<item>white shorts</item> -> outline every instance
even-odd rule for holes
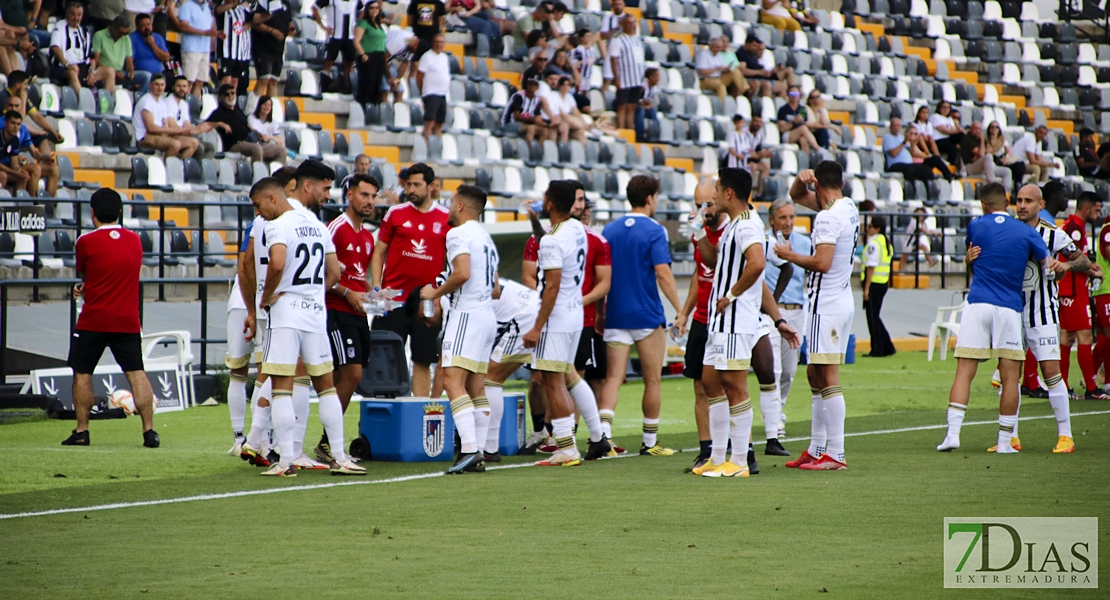
[[[532,369],[540,371],[570,373],[575,373],[574,363],[582,330],[571,332],[542,332],[537,345],[533,352]]]
[[[1011,309],[982,303],[967,305],[963,311],[956,347],[954,353],[955,357],[983,360],[998,358],[1023,361],[1025,355],[1022,342],[1022,327],[1019,313]]]
[[[322,332],[310,332],[289,328],[278,328],[269,330],[264,349],[264,357],[262,365],[262,372],[267,375],[278,376],[294,376],[298,359],[302,360],[309,376],[318,376],[330,373],[333,369],[333,360],[330,341],[327,334]]]
[[[1032,353],[1037,362],[1048,361],[1060,361],[1059,336],[1058,325],[1043,325],[1035,327],[1023,327],[1023,336],[1026,348]]]
[[[487,374],[489,360],[496,337],[497,325],[493,310],[478,312],[468,312],[452,310],[447,313],[443,326],[441,361],[442,367],[458,367],[474,373]]]
[[[247,309],[232,309],[227,312],[227,341],[225,357],[225,365],[230,369],[238,369],[248,365],[255,350],[254,338],[245,341],[243,330],[245,320],[248,314]]]
[[[199,81],[207,81],[209,78],[208,68],[209,66],[208,61],[209,55],[206,53],[182,52],[182,64],[184,77],[190,82]]]
[[[651,329],[616,329],[606,328],[604,334],[603,338],[607,345],[618,346],[630,346],[637,342],[641,341],[655,332],[659,328]]]
[[[255,335],[252,339],[254,350],[251,356],[251,363],[260,364],[263,362],[265,345],[268,338],[268,319],[262,318],[257,318]]]
[[[502,364],[531,364],[533,357],[532,350],[523,346],[523,332],[529,332],[535,321],[525,324],[519,324],[514,320],[505,326],[495,342],[490,357],[490,361]]]
[[[819,314],[809,315],[810,323],[807,335],[808,364],[843,364],[845,360],[854,313],[835,315],[825,315]]]
[[[741,371],[750,369],[751,358],[753,349],[757,341],[762,337],[760,334],[742,333],[731,334],[727,333],[711,333],[706,347],[704,365],[711,366],[719,371]]]

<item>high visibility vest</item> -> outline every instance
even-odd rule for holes
[[[1091,291],[1091,296],[1100,296],[1110,293],[1110,276],[1106,276],[1110,271],[1110,261],[1103,257],[1101,250],[1101,246],[1104,236],[1110,236],[1110,225],[1104,225],[1099,232],[1099,236],[1095,244],[1095,250],[1096,264],[1103,269],[1103,277],[1100,286]]]
[[[879,246],[880,254],[880,265],[874,268],[871,281],[876,284],[885,284],[889,282],[891,264],[893,255],[893,252],[884,235],[879,234],[873,238]],[[861,271],[861,282],[866,279],[866,266]]]

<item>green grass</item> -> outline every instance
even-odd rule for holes
[[[1100,467],[1110,458],[1110,414],[1075,417],[1076,455],[1051,455],[1056,430],[1051,418],[1021,422],[1022,455],[998,457],[982,451],[994,442],[995,426],[965,427],[961,451],[941,455],[932,450],[944,431],[930,430],[849,437],[847,472],[807,473],[784,469],[781,459],[760,456],[763,473],[746,480],[707,480],[682,473],[694,456],[685,452],[669,458],[630,457],[567,469],[518,468],[471,475],[0,520],[0,598],[248,597],[627,598],[794,597],[834,598],[1101,597],[1097,590],[1018,590],[969,592],[942,589],[942,525],[944,516],[1093,516],[1103,518],[1101,571],[1110,574],[1106,518],[1110,516],[1107,476]],[[71,424],[36,419],[0,425],[0,447],[8,467],[0,472],[0,514],[340,482],[320,472],[275,482],[224,453],[231,443],[225,405],[156,416],[164,446],[157,450],[142,449],[137,419],[93,422],[91,448],[61,448]],[[842,370],[851,433],[942,424],[954,363],[926,362],[920,353],[861,361]],[[665,380],[661,441],[677,449],[697,446],[689,381]],[[624,385],[615,423],[617,441],[631,450],[639,445],[639,384]],[[809,435],[809,390],[802,376],[787,405],[790,435]],[[975,385],[968,422],[995,419],[997,403],[983,372]],[[442,471],[446,463],[369,464],[371,480]],[[1045,400],[1027,401],[1022,416],[1050,414]],[[1110,403],[1076,401],[1072,412],[1110,410]],[[311,423],[307,440],[317,439],[320,425]],[[806,446],[800,441],[785,444],[795,454]],[[347,431],[358,428],[353,410]]]

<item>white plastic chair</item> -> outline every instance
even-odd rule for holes
[[[194,383],[191,369],[194,359],[191,348],[191,334],[187,331],[167,331],[145,334],[141,336],[144,365],[174,365],[178,388],[184,395],[182,408],[195,407],[196,403]],[[158,356],[152,356],[158,344],[175,343],[175,348],[172,353]],[[165,383],[155,378],[151,383],[155,390],[155,396],[159,397],[159,387],[165,387]]]
[[[938,308],[935,322],[931,324],[929,334],[929,344],[927,356],[928,361],[933,360],[934,346],[939,336],[940,342],[940,360],[946,360],[949,341],[950,336],[958,335],[963,310],[967,305],[966,301],[959,305]]]

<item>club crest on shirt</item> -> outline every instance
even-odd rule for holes
[[[117,231],[111,231],[108,235],[113,239],[118,239],[121,237],[119,232]]]
[[[995,217],[995,222],[999,224],[1003,223],[1005,221],[1005,217],[1004,217],[1000,215]]]
[[[431,403],[423,405],[424,414],[422,425],[423,448],[427,456],[432,457],[438,456],[444,448],[445,406],[439,403]]]
[[[631,218],[627,218],[624,222],[625,227],[631,227],[635,224],[635,219],[630,217]]]
[[[441,232],[442,228],[442,224],[440,223],[434,223],[432,226],[433,233],[438,234]]]

